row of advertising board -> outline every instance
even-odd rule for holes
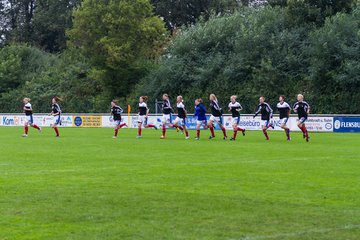
[[[307,128],[311,131],[316,132],[360,132],[360,117],[341,117],[311,116],[306,123]],[[69,115],[65,114],[61,116],[61,126],[64,127],[94,128],[107,127],[114,127],[114,120],[109,115]],[[0,126],[23,126],[25,122],[25,115],[0,115]],[[242,115],[239,126],[249,130],[259,130],[261,127],[261,123],[260,118],[254,118],[248,115]],[[33,117],[35,123],[40,126],[45,127],[52,125],[53,118],[50,116],[40,114]],[[137,128],[138,123],[137,120],[137,115],[132,115],[130,116],[124,116],[123,121],[128,124],[130,128]],[[288,125],[292,131],[298,131],[296,117],[289,117]],[[148,117],[148,123],[161,125],[161,115],[155,116],[153,115]],[[196,125],[196,119],[191,115],[189,115],[186,124],[189,129],[195,129]],[[231,116],[225,115],[223,118],[223,123],[227,129],[231,129],[232,125]],[[279,126],[279,118],[274,116],[275,130],[282,130]]]

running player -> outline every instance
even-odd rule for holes
[[[25,119],[24,132],[23,137],[27,137],[28,135],[28,127],[29,125],[34,128],[38,130],[41,134],[41,128],[35,124],[34,125],[33,116],[33,111],[31,103],[30,104],[31,99],[29,98],[24,98],[23,101],[24,105],[23,109],[25,114]]]
[[[222,110],[219,104],[219,103],[215,94],[210,94],[210,98],[209,96],[210,101],[210,105],[212,114],[210,117],[208,126],[210,130],[212,135],[208,138],[211,139],[215,137],[214,128],[214,123],[216,122],[219,126],[221,129],[223,133],[223,138],[224,140],[227,138],[226,131],[225,127],[223,126],[222,111]]]
[[[52,127],[56,133],[56,137],[58,137],[60,136],[59,133],[57,126],[57,125],[61,124],[61,109],[59,105],[59,103],[61,100],[59,97],[55,96],[52,100],[52,113],[51,111],[50,115],[53,116],[53,120]]]
[[[244,137],[245,135],[245,129],[238,127],[238,125],[240,122],[240,111],[243,109],[240,103],[235,100],[237,100],[237,96],[234,95],[230,97],[230,99],[231,101],[228,106],[229,108],[229,112],[233,113],[232,114],[232,123],[234,131],[233,136],[230,140],[232,141],[236,140],[237,132],[237,131],[241,131]]]
[[[162,108],[163,112],[162,121],[162,134],[161,139],[165,139],[166,131],[166,125],[168,125],[168,127],[172,127],[171,122],[172,122],[171,117],[171,113],[173,113],[173,110],[171,106],[168,94],[163,94],[163,103]]]
[[[308,103],[304,101],[304,97],[302,94],[298,94],[297,97],[297,101],[299,101],[295,103],[293,107],[294,112],[298,114],[298,120],[297,124],[303,133],[303,138],[305,138],[307,142],[309,141],[309,137],[307,129],[305,125],[305,123],[308,117],[308,115],[310,112],[310,107]]]
[[[112,100],[111,105],[111,113],[113,117],[113,119],[115,123],[114,134],[113,138],[117,138],[118,134],[118,130],[127,125],[126,123],[121,123],[122,118],[121,115],[123,113],[123,109],[119,106],[117,100]]]
[[[200,138],[200,130],[201,126],[204,126],[204,129],[207,129],[208,127],[207,125],[206,110],[205,106],[202,104],[202,100],[203,99],[199,98],[195,100],[195,112],[194,117],[197,117],[197,123],[196,127],[197,133],[197,137],[194,139],[199,140]]]
[[[142,136],[142,126],[144,125],[145,128],[153,128],[157,130],[157,128],[156,126],[152,124],[148,124],[147,122],[149,111],[147,104],[148,97],[146,96],[141,96],[140,98],[139,96],[138,121],[138,133],[137,138],[141,138]]]
[[[266,138],[266,140],[269,140],[269,135],[268,137],[267,129],[271,127],[274,128],[273,124],[269,120],[273,118],[273,111],[268,103],[265,102],[265,97],[263,96],[262,95],[259,99],[259,104],[256,112],[255,113],[254,118],[259,114],[261,114],[261,122],[262,130]]]
[[[188,131],[186,125],[187,112],[185,106],[183,102],[183,98],[182,96],[178,96],[177,99],[177,107],[178,115],[176,118],[172,127],[179,129],[186,134],[186,139],[189,139],[189,136]]]
[[[279,113],[280,123],[280,127],[285,131],[287,138],[288,142],[289,141],[291,140],[290,135],[290,130],[287,125],[287,121],[288,121],[290,115],[291,109],[290,105],[286,102],[285,103],[285,98],[282,94],[279,98],[279,103],[277,104],[277,108]]]

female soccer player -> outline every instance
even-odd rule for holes
[[[245,132],[246,130],[239,127],[238,126],[238,125],[240,121],[240,111],[243,109],[240,103],[235,100],[237,100],[237,96],[234,95],[230,97],[230,99],[231,101],[228,106],[229,108],[229,112],[233,113],[232,114],[232,123],[234,131],[233,137],[229,140],[233,141],[236,140],[237,132],[237,131],[241,131],[243,135],[244,136],[245,136]]]
[[[147,96],[141,96],[140,98],[139,96],[138,121],[138,133],[137,138],[141,138],[142,136],[142,126],[144,125],[145,128],[153,128],[157,130],[157,128],[156,126],[152,124],[148,124],[147,121],[149,110],[147,106],[147,102],[148,98]]]
[[[285,103],[285,98],[282,94],[279,98],[279,103],[277,104],[277,108],[279,113],[280,123],[280,127],[285,131],[287,138],[288,142],[289,141],[291,140],[290,135],[290,130],[287,126],[287,122],[289,118],[291,110],[291,109],[290,105],[286,102]]]
[[[123,109],[118,105],[117,100],[112,100],[111,105],[111,114],[113,115],[113,119],[115,123],[114,134],[113,138],[117,138],[118,134],[118,130],[127,125],[126,123],[121,123],[122,118],[121,115],[123,113]]]
[[[201,126],[204,126],[204,129],[207,129],[208,127],[207,125],[206,110],[205,106],[202,104],[202,100],[203,99],[199,98],[195,100],[195,112],[194,117],[197,117],[197,123],[196,127],[197,133],[197,137],[194,139],[199,140],[200,138],[200,130]]]
[[[226,132],[226,130],[224,126],[223,127],[222,110],[215,94],[210,94],[209,98],[212,115],[210,117],[208,126],[210,130],[212,135],[208,138],[211,139],[215,137],[214,128],[214,122],[216,122],[219,126],[221,129],[223,133],[223,137],[224,141],[227,137]]]
[[[263,96],[262,95],[259,99],[259,103],[256,113],[255,111],[254,119],[260,112],[261,116],[261,124],[263,132],[266,138],[266,140],[269,140],[269,135],[268,137],[267,129],[271,127],[274,128],[273,124],[269,120],[273,118],[273,111],[268,103],[265,102],[265,97]]]
[[[168,127],[172,127],[171,122],[172,122],[171,118],[171,114],[173,111],[172,107],[171,106],[168,94],[163,94],[163,103],[162,108],[163,112],[162,121],[162,134],[161,139],[165,139],[166,131],[166,125],[168,125]]]
[[[59,97],[55,96],[52,100],[52,112],[49,114],[54,117],[53,118],[52,128],[54,129],[56,133],[56,137],[58,137],[60,136],[59,133],[57,126],[58,125],[61,123],[61,110],[59,105],[58,103],[62,100]]]
[[[23,109],[25,113],[25,121],[24,132],[23,137],[27,137],[28,135],[28,127],[29,125],[34,128],[41,132],[41,128],[35,124],[34,125],[33,116],[33,111],[31,103],[30,104],[31,99],[29,98],[24,98],[23,101],[24,105]]]
[[[188,131],[186,125],[187,112],[185,106],[183,102],[183,97],[181,96],[177,96],[177,107],[178,115],[176,118],[172,127],[179,129],[186,134],[186,139],[189,139],[189,136]]]
[[[297,97],[297,101],[294,105],[293,108],[294,112],[298,114],[298,120],[297,124],[303,133],[303,138],[305,138],[308,143],[309,141],[309,137],[307,129],[305,125],[305,121],[306,121],[310,112],[310,107],[308,103],[304,101],[304,97],[302,94],[298,94]]]

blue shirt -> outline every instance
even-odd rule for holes
[[[194,116],[197,116],[197,120],[200,121],[207,120],[206,115],[206,109],[204,105],[200,103],[201,104],[198,104],[195,108],[195,112]]]

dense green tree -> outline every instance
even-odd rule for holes
[[[243,6],[247,6],[258,3],[262,3],[264,1],[254,0],[150,0],[155,7],[156,14],[163,17],[167,21],[171,21],[174,25],[179,26],[193,24],[198,20],[201,15],[207,18],[212,14],[224,14],[233,13],[238,7]]]
[[[326,20],[324,27],[318,29],[311,34],[308,52],[310,60],[309,71],[309,77],[311,84],[310,92],[314,96],[314,100],[322,107],[317,111],[323,113],[334,113],[338,112],[347,113],[360,113],[360,80],[360,66],[359,62],[360,56],[360,3],[352,15],[341,13]]]
[[[72,26],[72,10],[80,4],[81,0],[37,0],[36,5],[33,22],[33,29],[34,33],[32,38],[32,42],[37,46],[46,50],[50,52],[58,52],[66,48],[66,38],[65,31]]]
[[[110,91],[111,96],[125,96],[132,88],[146,73],[149,60],[154,58],[162,44],[165,37],[165,30],[163,23],[159,17],[154,16],[153,11],[153,7],[148,0],[107,0],[103,1],[85,0],[80,7],[74,13],[74,26],[68,33],[70,40],[70,45],[74,46],[82,50],[103,80],[104,84]]]
[[[343,0],[339,1],[329,0],[274,0],[268,0],[268,3],[272,6],[281,6],[286,8],[286,14],[289,21],[294,22],[299,25],[306,23],[313,23],[317,25],[322,25],[327,17],[334,15],[339,12],[344,12],[349,13],[354,6],[357,0]]]
[[[276,102],[280,94],[286,95],[289,102],[293,102],[297,93],[303,93],[312,106],[313,111],[319,113],[360,113],[359,104],[348,104],[359,102],[359,63],[360,55],[359,25],[358,8],[353,15],[340,13],[328,19],[323,27],[315,28],[314,24],[299,23],[288,21],[287,8],[265,7],[260,10],[256,9],[245,9],[240,13],[225,17],[216,17],[186,29],[177,37],[165,56],[161,59],[159,67],[153,70],[139,85],[137,90],[133,95],[147,94],[153,99],[159,98],[164,91],[174,97],[180,93],[184,96],[188,105],[192,106],[194,98],[201,97],[207,99],[210,92],[218,95],[223,103],[227,102],[230,95],[236,94],[245,107],[245,112],[249,113],[253,111],[259,95],[265,95],[270,103]]]
[[[66,45],[65,29],[72,27],[72,11],[74,7],[80,4],[81,0],[0,0],[0,43],[1,45],[13,43],[24,43],[31,44],[51,52],[57,52],[65,49]]]

